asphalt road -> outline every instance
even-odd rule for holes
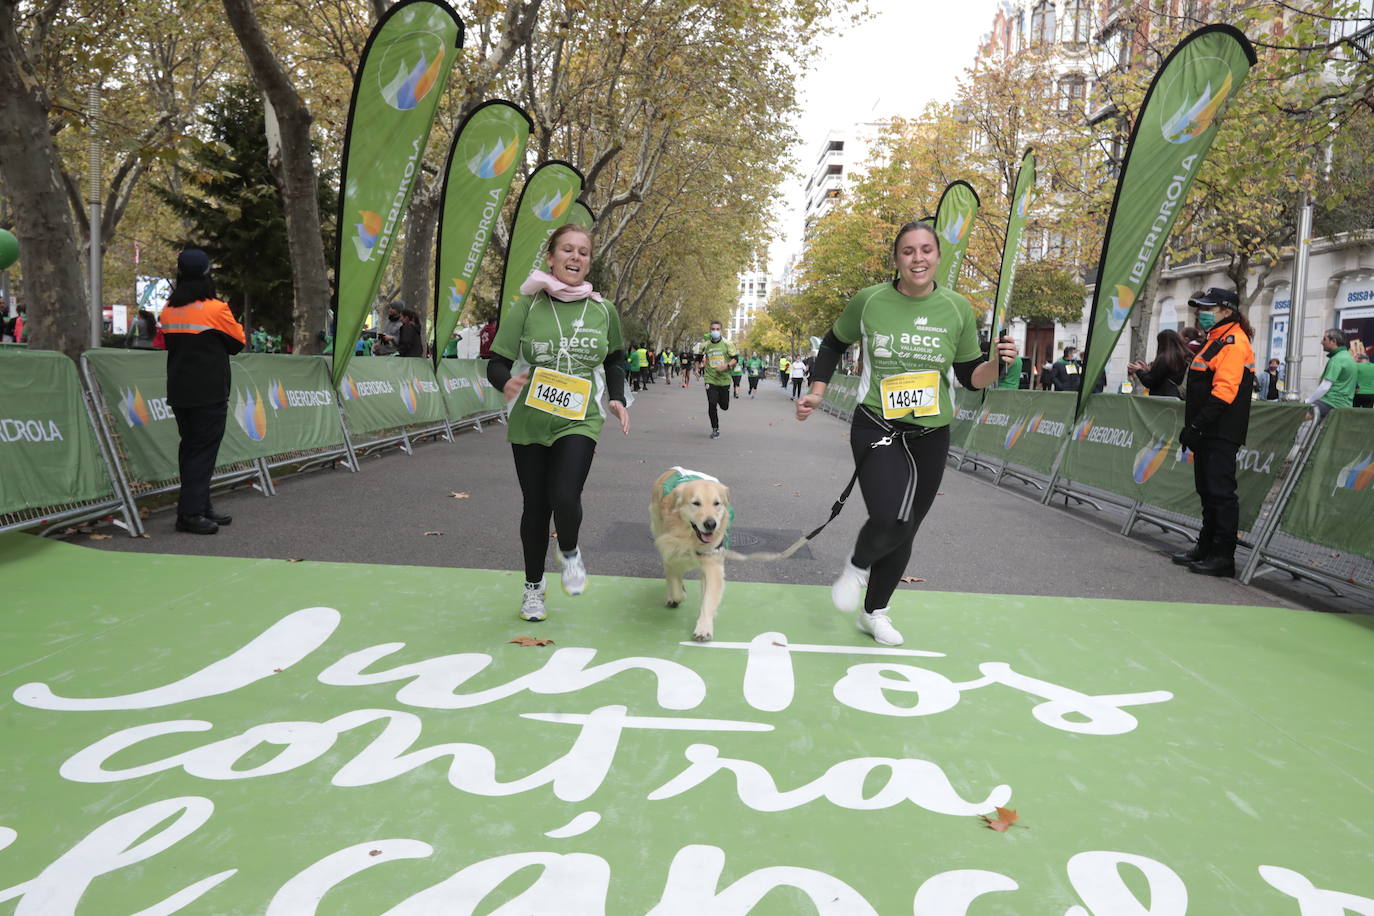
[[[151,537],[77,541],[108,550],[466,568],[521,569],[518,535],[519,495],[503,424],[487,424],[481,434],[466,429],[451,443],[441,441],[418,446],[412,456],[395,450],[364,460],[360,473],[326,469],[278,481],[278,495],[269,499],[246,487],[216,496],[216,505],[235,519],[215,537],[174,533],[171,512],[157,512],[147,522]],[[779,550],[824,520],[852,470],[845,423],[823,414],[799,424],[787,393],[774,380],[763,380],[756,399],[736,399],[721,420],[722,438],[710,440],[703,387],[698,379],[687,389],[660,381],[635,397],[630,435],[604,434],[586,487],[581,543],[590,573],[658,578],[661,568],[649,537],[647,508],[652,481],[674,464],[714,475],[730,486],[736,513],[736,550]],[[1040,506],[1032,491],[947,467],[938,497],[918,536],[907,574],[925,580],[902,589],[1348,609],[1318,590],[1260,578],[1255,586],[1197,576],[1171,564],[1162,551],[1183,549],[1187,543],[1174,535],[1121,537],[1119,517],[1092,509]],[[857,491],[842,515],[811,544],[786,562],[727,563],[730,580],[828,585],[846,558],[865,513]]]

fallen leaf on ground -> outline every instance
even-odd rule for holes
[[[381,855],[382,851],[379,849],[374,849],[369,851],[369,856],[376,856]]]
[[[444,532],[440,531],[425,531],[424,534],[426,536],[443,536]]]
[[[780,647],[787,647],[787,644],[773,640],[772,645]]]
[[[1005,832],[1016,823],[1019,818],[1018,814],[1015,810],[1001,807],[996,807],[995,812],[998,817],[994,819],[984,815],[978,815],[985,822],[984,826],[998,832]]]
[[[94,533],[88,536],[92,540],[100,540],[109,539],[113,536],[106,534],[102,534]]]
[[[904,583],[921,583],[928,581],[924,578],[911,576],[903,576],[900,581]]]
[[[794,491],[793,497],[800,497],[801,495],[799,491]]]
[[[274,668],[272,673],[283,673],[284,669],[280,668]]]
[[[466,492],[450,492],[449,495],[451,498],[460,499],[466,499],[470,498],[470,494]]]
[[[777,483],[771,484],[775,487],[779,487],[783,485],[779,482],[780,483]]]
[[[146,539],[151,539],[151,535],[145,532],[145,533],[140,534],[139,537]]]
[[[305,559],[301,557],[290,557],[285,560],[289,563],[296,563],[301,562]]]
[[[524,647],[552,645],[554,640],[523,636],[510,640],[510,642]]]
[[[150,508],[146,507],[140,507],[138,515],[140,519],[146,519],[151,516],[151,512]]]

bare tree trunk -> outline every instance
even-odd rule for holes
[[[310,128],[312,117],[266,40],[253,9],[252,0],[223,0],[226,14],[238,38],[255,83],[268,99],[280,128],[280,158],[271,162],[282,192],[295,297],[293,339],[294,353],[317,354],[323,349],[316,333],[324,330],[331,295],[318,210],[318,179],[311,153]]]
[[[84,263],[61,175],[61,161],[48,127],[49,97],[30,65],[16,29],[16,0],[0,0],[0,174],[12,198],[15,233],[22,244],[22,295],[26,308],[30,346],[61,351],[75,359],[88,345],[90,325],[82,267]]]
[[[1146,354],[1149,344],[1148,331],[1155,309],[1155,301],[1164,258],[1159,258],[1141,291],[1130,319],[1131,337],[1127,362],[1145,361],[1149,363],[1150,359]]]
[[[405,225],[405,243],[402,251],[401,274],[401,297],[407,306],[415,310],[421,317],[420,328],[423,340],[433,317],[434,283],[441,278],[431,279],[435,237],[440,206],[440,184],[423,171],[416,179],[416,186],[407,211]]]

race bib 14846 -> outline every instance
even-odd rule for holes
[[[535,369],[527,388],[525,403],[531,408],[566,419],[581,420],[585,418],[591,390],[591,381],[543,367]]]

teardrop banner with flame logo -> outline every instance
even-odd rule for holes
[[[1104,237],[1090,315],[1082,379],[1075,416],[1081,416],[1095,381],[1099,378],[1184,205],[1192,183],[1210,150],[1225,103],[1238,89],[1257,59],[1250,43],[1240,31],[1228,25],[1215,24],[1201,28],[1184,39],[1165,60],[1145,96],[1124,157]]]
[[[968,182],[959,180],[950,184],[942,195],[936,212],[935,229],[940,238],[941,257],[936,273],[937,286],[952,290],[956,288],[960,270],[971,236],[971,232],[981,204],[980,198]]]
[[[502,212],[512,182],[525,151],[532,123],[528,115],[518,106],[502,100],[490,100],[470,111],[455,135],[448,157],[436,245],[435,294],[432,328],[436,363],[456,326]]]
[[[569,211],[568,222],[581,226],[589,231],[593,230],[596,220],[596,215],[590,208],[580,201],[574,201]]]
[[[1013,288],[1021,241],[1033,200],[1036,175],[1036,160],[1032,149],[1027,149],[1022,159],[1012,193],[1001,265],[990,325],[990,340],[995,340],[1001,329],[1006,324],[1007,308]]]
[[[545,268],[543,245],[556,228],[573,221],[577,212],[574,205],[582,191],[584,178],[576,168],[564,161],[552,160],[540,165],[530,177],[521,192],[512,226],[501,290],[500,306],[503,313],[519,295],[519,288],[533,270]]]
[[[403,222],[435,119],[437,107],[463,39],[463,24],[453,9],[441,0],[402,0],[383,13],[362,52],[354,84],[343,153],[340,183],[334,301],[336,325],[332,372],[335,383],[342,378],[378,288],[396,236]]]

